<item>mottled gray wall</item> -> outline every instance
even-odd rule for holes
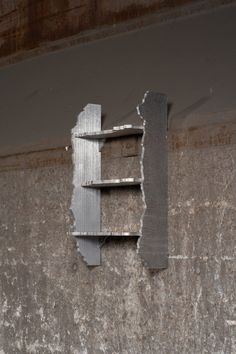
[[[102,250],[102,266],[89,270],[76,251],[75,242],[69,233],[70,223],[69,207],[72,190],[71,152],[38,153],[6,159],[0,173],[0,232],[0,297],[1,301],[0,324],[0,354],[24,353],[113,354],[169,354],[236,353],[236,258],[235,243],[236,221],[236,145],[227,145],[171,150],[169,156],[169,269],[159,272],[151,272],[144,268],[137,254],[135,241],[116,240],[106,243]]]

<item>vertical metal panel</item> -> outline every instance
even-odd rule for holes
[[[82,184],[89,180],[101,179],[101,154],[99,150],[99,142],[96,140],[88,140],[75,137],[76,135],[87,132],[92,132],[97,130],[101,130],[101,105],[88,104],[80,114],[79,114],[77,123],[72,132],[73,159],[74,167],[74,174],[73,178],[74,190],[71,207],[75,221],[75,231],[82,232],[95,232],[100,231],[100,190],[87,188],[82,187]],[[95,237],[87,238],[80,237],[77,242],[80,252],[84,258],[85,262],[89,265],[100,265],[100,253],[99,240]]]
[[[147,92],[144,97],[142,104],[138,107],[138,111],[144,121],[144,131],[142,143],[142,157],[141,161],[142,175],[143,180],[142,185],[142,190],[145,209],[142,219],[141,226],[141,237],[138,244],[138,251],[146,266],[151,269],[159,269],[168,267],[168,183],[167,150],[167,98],[165,95],[152,92]]]

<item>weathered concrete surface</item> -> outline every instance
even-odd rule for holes
[[[103,247],[103,266],[92,269],[88,269],[76,251],[74,239],[70,235],[70,221],[69,208],[72,190],[72,171],[70,151],[61,152],[54,161],[46,152],[45,165],[41,155],[34,154],[34,161],[39,160],[39,165],[26,164],[31,155],[21,157],[21,168],[16,168],[15,162],[9,157],[0,174],[0,300],[0,354],[25,353],[118,354],[190,354],[215,353],[236,354],[236,253],[235,242],[236,220],[236,146],[227,143],[221,146],[183,147],[169,152],[169,268],[163,272],[153,273],[144,268],[136,252],[136,242],[121,240],[108,242]]]

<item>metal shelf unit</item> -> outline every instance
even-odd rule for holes
[[[167,217],[168,213],[167,156],[167,99],[165,95],[153,92],[146,92],[142,104],[138,106],[137,110],[144,125],[135,125],[129,124],[106,130],[101,130],[101,105],[88,104],[79,115],[77,123],[72,132],[73,161],[74,167],[73,182],[74,186],[71,207],[74,217],[74,230],[72,234],[76,239],[79,252],[89,266],[96,266],[101,264],[101,258],[100,241],[101,237],[139,237],[138,246],[138,252],[145,265],[151,269],[159,269],[166,268],[168,264],[168,244],[167,240],[168,230]],[[126,232],[106,231],[101,229],[101,194],[104,188],[128,187],[140,186],[144,208],[140,221],[141,226],[139,232]],[[101,175],[101,141],[106,143],[106,139],[134,136],[142,136],[140,168],[142,178],[131,177],[127,178],[103,179]]]

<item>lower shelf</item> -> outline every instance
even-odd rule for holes
[[[74,231],[76,232],[72,232],[72,235],[76,237],[106,237],[110,236],[115,237],[138,237],[141,235],[135,232],[111,232],[107,231],[95,232],[78,232]]]
[[[87,181],[81,185],[83,186],[81,187],[94,188],[115,187],[116,187],[140,185],[142,181],[141,178],[124,178],[122,179],[117,179],[103,180]]]

